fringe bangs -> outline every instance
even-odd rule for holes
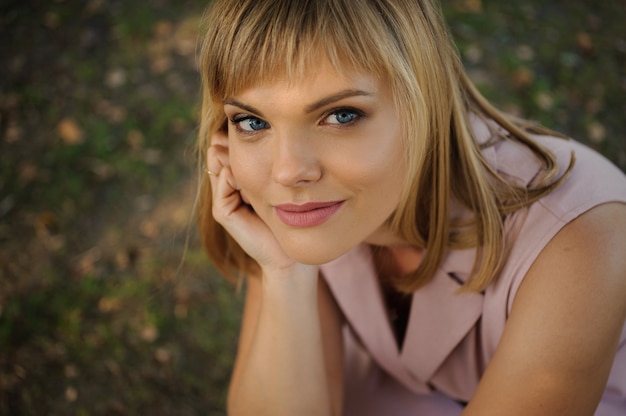
[[[390,53],[399,57],[401,52],[398,44],[390,41],[394,28],[372,6],[365,6],[366,0],[354,0],[350,3],[336,0],[317,1],[305,0],[296,2],[287,0],[262,1],[256,0],[235,0],[237,4],[213,7],[206,19],[209,34],[204,40],[202,50],[202,74],[212,101],[219,106],[225,97],[238,93],[248,87],[286,78],[295,83],[301,80],[315,68],[320,59],[328,59],[339,72],[360,71],[388,80],[395,72],[389,60]]]

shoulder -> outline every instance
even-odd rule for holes
[[[495,355],[486,372],[478,392],[474,409],[495,408],[508,411],[510,405],[517,403],[516,408],[525,409],[524,414],[592,414],[605,388],[620,339],[626,314],[626,205],[621,203],[606,203],[590,209],[563,227],[542,250],[526,274],[514,300],[510,315]],[[489,398],[496,394],[508,397],[508,401],[493,403]]]
[[[576,219],[608,203],[626,203],[626,175],[605,158],[593,150],[575,141],[545,136],[532,136],[536,142],[554,154],[558,162],[559,168],[558,175],[564,175],[572,162],[573,165],[564,181],[554,190],[529,206],[518,211],[507,217],[505,224],[507,236],[510,245],[506,262],[494,286],[488,292],[497,293],[507,299],[507,312],[509,312],[518,289],[530,268],[556,235]],[[517,185],[531,186],[536,178],[541,176],[542,164],[522,145],[514,142],[502,141],[486,151],[491,152],[494,165],[498,171],[515,180]],[[587,219],[581,219],[581,223],[591,220],[592,215]],[[578,227],[573,224],[572,231]]]
[[[626,226],[626,204],[614,202],[599,205],[585,212],[561,228],[540,253],[530,268],[519,290],[515,303],[522,304],[525,296],[535,297],[534,292],[547,290],[555,300],[563,295],[581,296],[585,298],[592,298],[596,296],[606,296],[606,300],[613,298],[617,301],[616,306],[626,309]]]
[[[626,203],[608,203],[597,206],[581,215],[563,227],[541,252],[526,274],[513,303],[507,331],[520,337],[517,342],[537,348],[533,353],[536,359],[557,375],[587,375],[599,385],[605,385],[626,318]],[[536,338],[529,342],[529,336]]]

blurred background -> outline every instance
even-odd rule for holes
[[[199,108],[199,78],[196,65],[197,41],[205,0],[0,0],[0,415],[224,415],[224,398],[236,345],[242,295],[213,271],[199,244],[193,216],[196,180],[194,144]],[[503,109],[538,121],[589,144],[626,171],[626,43],[626,2],[522,0],[514,3],[491,0],[444,0],[443,9],[470,75],[485,94]]]

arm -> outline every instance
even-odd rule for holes
[[[317,281],[317,301],[310,302],[305,309],[301,297],[296,297],[289,291],[278,290],[278,296],[266,287],[260,278],[249,278],[238,352],[229,392],[228,403],[229,414],[265,414],[260,410],[265,406],[267,414],[314,414],[318,415],[327,414],[340,415],[343,392],[343,375],[341,322],[341,314],[323,278]],[[273,314],[279,314],[283,318],[276,319]]]
[[[284,253],[270,230],[256,214],[245,205],[229,165],[227,136],[216,132],[207,156],[207,167],[214,173],[210,176],[213,199],[213,216],[261,267],[262,275],[249,278],[239,348],[228,397],[228,410],[230,415],[336,415],[340,414],[342,391],[342,361],[341,316],[327,287],[319,276],[319,268],[296,263]]]
[[[604,389],[613,361],[626,315],[626,205],[614,203],[595,207],[562,229],[542,252],[529,271],[518,291],[500,344],[482,379],[475,395],[464,412],[463,416],[518,415],[569,415],[593,415]]]

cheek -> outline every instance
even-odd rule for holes
[[[247,149],[231,145],[229,152],[229,162],[234,177],[241,194],[243,200],[248,204],[250,203],[250,198],[254,199],[255,194],[255,190],[261,190],[262,186],[263,173],[263,164],[258,157]]]
[[[388,186],[391,184],[396,184],[404,178],[405,169],[404,156],[404,151],[399,133],[395,131],[386,131],[375,131],[372,139],[368,141],[367,146],[363,146],[359,153],[355,158],[359,163],[359,166],[362,170],[363,178],[382,186]]]

